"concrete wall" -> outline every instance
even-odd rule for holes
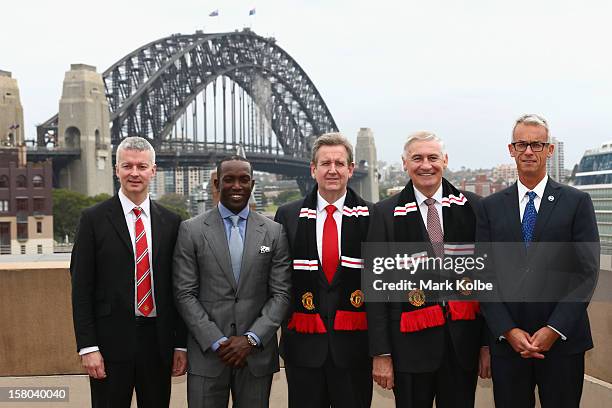
[[[71,401],[81,401],[74,406],[88,406],[89,400],[87,377],[46,377],[42,379],[29,378],[13,378],[17,376],[36,376],[55,374],[73,374],[82,373],[73,333],[70,297],[70,280],[66,262],[26,264],[3,264],[0,256],[0,357],[0,386],[26,385],[37,384],[41,386],[60,383],[71,387]],[[587,374],[595,378],[587,377],[585,381],[582,406],[598,408],[612,405],[612,352],[612,302],[592,302],[589,311],[596,349],[587,352]],[[286,407],[286,382],[282,371],[274,377],[271,407]],[[491,382],[480,380],[477,394],[477,407],[493,407]],[[174,381],[174,394],[172,407],[185,407],[185,376]],[[393,407],[392,394],[375,387],[373,407]],[[603,283],[611,277],[603,274]]]
[[[17,376],[80,373],[80,361],[76,352],[76,345],[73,332],[71,310],[69,270],[64,265],[60,268],[22,269],[0,270],[0,357],[0,376]]]

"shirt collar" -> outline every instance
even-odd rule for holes
[[[325,208],[331,203],[329,203],[321,196],[319,191],[317,191],[317,212],[321,213],[321,212],[325,211]],[[343,211],[344,204],[346,197],[346,191],[336,202],[332,203],[331,204],[335,206],[339,212]]]
[[[245,206],[240,212],[236,214],[223,205],[220,201],[218,204],[218,209],[221,216],[224,219],[234,215],[238,215],[241,218],[245,220],[248,218],[249,212],[250,211],[248,203]]]
[[[124,215],[130,214],[135,207],[140,207],[144,215],[148,217],[150,213],[150,198],[148,194],[144,201],[139,205],[137,205],[130,200],[123,192],[120,188],[118,194],[118,195],[122,208]]]
[[[416,201],[419,206],[428,198],[422,193],[413,185],[415,196]],[[442,198],[443,197],[442,192],[443,192],[442,183],[441,183],[439,187],[436,191],[431,198],[432,198],[437,201],[436,202],[441,204]]]
[[[544,178],[536,185],[534,189],[531,190],[522,184],[520,180],[517,180],[518,195],[519,201],[523,200],[523,199],[528,191],[532,191],[536,193],[537,197],[541,199],[543,196],[544,192],[548,179],[547,173]]]

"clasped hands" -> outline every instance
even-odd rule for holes
[[[254,347],[249,344],[245,336],[232,336],[220,343],[217,353],[223,362],[225,364],[232,367],[236,367],[240,368],[246,365],[246,359],[251,353]]]
[[[549,351],[556,340],[560,337],[558,333],[553,330],[549,327],[545,326],[538,330],[532,335],[523,330],[518,328],[514,328],[503,334],[505,338],[516,352],[520,354],[522,358],[531,358],[544,359],[545,357],[543,353]]]

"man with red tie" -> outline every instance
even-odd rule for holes
[[[310,407],[344,407],[357,408],[370,406],[372,395],[371,360],[368,355],[367,321],[361,286],[361,243],[366,240],[369,226],[369,204],[347,186],[354,169],[352,146],[340,133],[329,133],[319,137],[312,147],[311,174],[317,184],[306,197],[280,207],[274,220],[283,225],[287,232],[293,264],[292,281],[293,295],[287,324],[282,327],[281,354],[284,359],[288,386],[289,408]]]
[[[184,325],[175,311],[171,279],[172,256],[181,218],[150,200],[148,192],[150,182],[156,171],[154,149],[147,140],[139,137],[127,137],[118,145],[116,171],[121,187],[117,195],[93,207],[84,210],[79,224],[71,259],[73,316],[77,346],[83,365],[90,377],[92,407],[129,408],[135,388],[139,407],[169,407],[171,386],[170,377],[184,374],[186,370],[186,333]]]

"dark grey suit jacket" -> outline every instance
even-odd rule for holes
[[[247,359],[248,368],[254,376],[268,375],[279,370],[278,347],[276,333],[288,310],[290,291],[290,262],[286,237],[281,225],[251,210],[247,220],[240,278],[237,285],[232,270],[226,233],[218,208],[216,207],[208,212],[181,223],[174,255],[173,277],[177,308],[189,329],[188,344],[189,373],[214,378],[222,373],[225,366],[216,353],[212,351],[211,345],[224,336],[242,335],[248,331],[255,333],[261,341],[263,347],[250,355]]]

